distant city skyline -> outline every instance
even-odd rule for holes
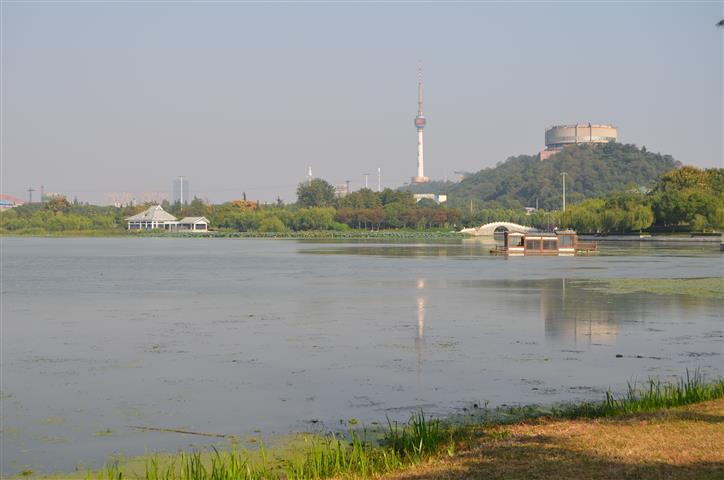
[[[297,183],[305,181],[308,168],[335,186],[349,181],[352,191],[364,186],[364,174],[382,171],[382,188],[403,186],[415,173],[417,135],[411,121],[417,106],[417,64],[422,61],[425,73],[425,175],[433,180],[456,179],[455,171],[478,171],[518,154],[535,154],[543,149],[545,128],[555,124],[610,123],[620,128],[620,141],[671,155],[683,163],[703,167],[722,166],[722,56],[721,2],[649,3],[381,4],[143,3],[42,3],[2,2],[2,174],[1,193],[27,199],[27,188],[44,188],[94,203],[107,203],[109,191],[119,203],[129,194],[138,199],[144,194],[160,198],[179,174],[194,181],[194,194],[218,203],[246,196],[263,202],[294,201]]]

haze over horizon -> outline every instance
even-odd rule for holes
[[[376,186],[377,167],[383,168],[383,186],[400,187],[416,173],[415,130],[417,63],[422,60],[425,88],[425,173],[433,179],[454,178],[454,171],[478,171],[514,155],[536,153],[543,148],[544,128],[559,123],[612,123],[619,128],[620,140],[672,155],[682,163],[703,167],[723,166],[723,30],[714,26],[722,16],[722,2],[569,4],[310,3],[1,3],[2,20],[2,192],[26,199],[28,185],[95,203],[105,203],[105,192],[171,191],[172,180],[180,174],[189,179],[192,194],[218,202],[240,198],[244,191],[249,199],[295,201],[295,190],[311,165],[314,175],[337,185],[349,179],[354,190],[364,185],[364,173],[370,173],[370,186]]]

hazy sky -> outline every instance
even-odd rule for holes
[[[368,171],[375,187],[377,167],[383,168],[383,186],[400,186],[416,173],[416,64],[422,59],[425,78],[426,174],[435,179],[453,178],[455,170],[476,171],[518,154],[540,151],[546,125],[577,122],[612,123],[619,127],[621,140],[672,155],[682,162],[703,167],[723,166],[723,30],[714,26],[724,16],[722,3],[457,3],[169,3],[2,2],[2,192],[26,198],[28,185],[96,203],[104,202],[105,192],[170,191],[174,176],[189,177],[192,193],[216,202],[247,196],[253,199],[294,201],[295,189],[311,165],[314,175],[336,184],[348,180],[358,189]]]

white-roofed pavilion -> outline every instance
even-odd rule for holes
[[[209,221],[204,217],[185,217],[179,221],[176,228],[180,231],[205,232],[208,231],[208,225]]]
[[[167,212],[159,205],[155,205],[142,212],[133,216],[126,218],[128,230],[143,230],[160,229],[173,230],[178,223],[176,217]]]

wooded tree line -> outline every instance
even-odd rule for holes
[[[685,229],[699,232],[721,230],[724,226],[724,168],[703,170],[692,167],[684,167],[665,173],[650,192],[643,192],[638,189],[629,189],[623,192],[616,192],[601,198],[589,199],[569,207],[561,216],[561,224],[575,229],[581,232],[598,232],[602,233],[640,231],[654,227],[673,231]]]
[[[197,198],[187,205],[163,203],[164,209],[176,216],[204,216],[209,219],[211,228],[245,232],[281,232],[315,230],[440,229],[452,230],[497,221],[508,221],[549,230],[555,227],[571,227],[582,233],[604,233],[642,231],[655,227],[662,229],[704,231],[724,228],[724,169],[701,170],[693,167],[685,167],[665,173],[649,192],[633,187],[569,205],[566,212],[539,210],[530,214],[519,208],[484,208],[490,205],[478,200],[467,208],[454,208],[425,199],[416,203],[412,193],[387,189],[379,193],[365,188],[337,199],[333,186],[320,178],[300,184],[297,191],[298,201],[294,204],[261,205],[241,200],[209,206]],[[144,210],[148,205],[121,208],[72,203],[61,197],[55,197],[46,202],[24,205],[0,213],[0,230],[7,232],[38,234],[49,232],[100,231],[123,231],[126,226],[125,218]]]
[[[569,146],[542,162],[538,155],[523,155],[511,157],[495,166],[468,175],[458,183],[434,182],[430,185],[416,185],[408,187],[416,192],[431,191],[447,193],[451,207],[465,209],[471,200],[483,203],[486,208],[509,208],[518,209],[537,206],[547,210],[561,209],[562,172],[566,172],[566,178],[569,203],[579,203],[588,198],[602,198],[629,185],[648,188],[665,173],[681,165],[670,156],[649,152],[645,147],[611,142],[607,144],[582,144]]]

